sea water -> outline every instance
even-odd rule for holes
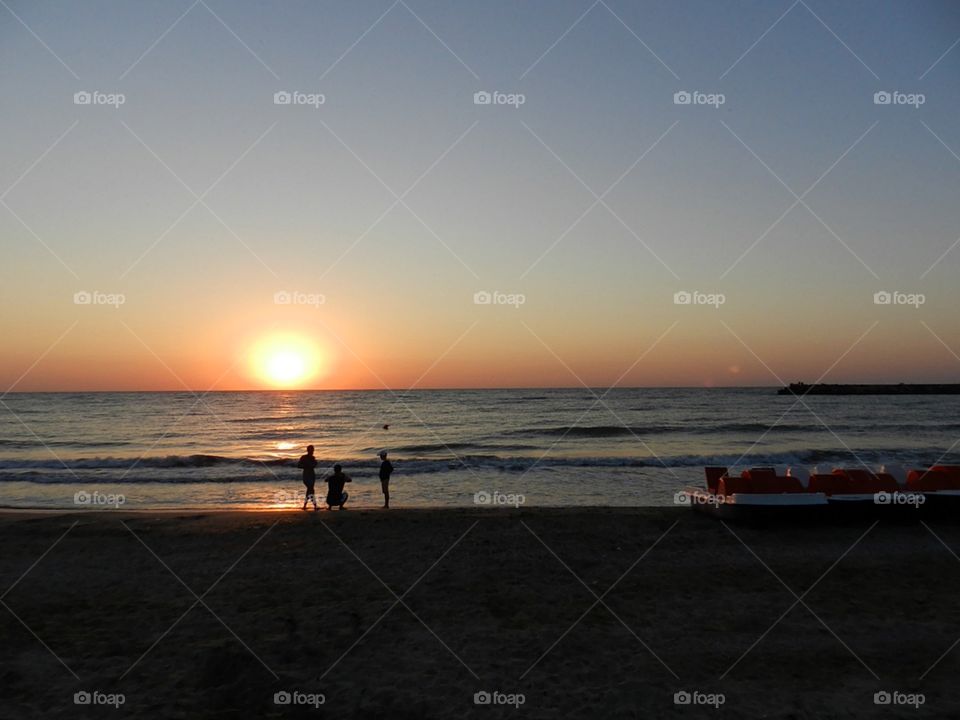
[[[323,495],[323,478],[337,462],[352,477],[350,506],[380,506],[377,452],[387,450],[396,469],[391,482],[391,506],[627,506],[672,504],[679,487],[702,483],[704,465],[727,465],[733,470],[756,466],[878,467],[886,462],[918,467],[936,463],[960,463],[960,396],[793,397],[777,395],[774,388],[692,389],[556,389],[278,392],[14,393],[0,402],[0,505],[12,507],[78,508],[299,507],[304,490],[295,461],[313,443],[319,460],[317,493]]]

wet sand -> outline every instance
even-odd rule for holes
[[[142,718],[319,717],[459,718],[464,717],[695,717],[788,718],[947,717],[960,712],[960,646],[950,649],[960,636],[960,561],[943,543],[960,552],[960,524],[765,528],[728,527],[680,508],[626,509],[418,510],[250,513],[59,513],[5,512],[0,515],[0,582],[5,608],[0,605],[0,689],[3,718],[130,717]],[[875,692],[923,693],[923,706],[874,704]],[[124,699],[121,708],[74,705],[74,693],[87,691],[104,701]],[[523,705],[476,705],[475,693],[487,691],[502,700]],[[277,692],[320,706],[274,704]],[[675,693],[689,692],[693,703],[675,705]]]

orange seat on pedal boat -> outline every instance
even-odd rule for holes
[[[960,467],[954,466],[935,465],[928,470],[910,470],[907,476],[907,486],[911,491],[919,492],[945,490],[960,490]]]
[[[823,493],[829,496],[836,494],[848,494],[853,492],[849,478],[844,475],[832,474],[812,474],[809,481],[808,486],[809,491]]]
[[[728,471],[726,467],[712,466],[707,466],[705,469],[706,482],[708,490],[712,493],[717,493],[720,480],[727,476]]]
[[[724,477],[720,479],[717,494],[724,495],[730,495],[736,493],[776,494],[777,493],[801,493],[806,492],[798,478],[778,476],[773,468],[754,468],[742,472],[740,477]]]
[[[837,469],[833,471],[833,475],[846,476],[849,480],[850,488],[849,492],[861,494],[869,494],[883,492],[891,493],[896,492],[900,489],[896,480],[892,475],[885,473],[876,473],[860,468],[854,469]]]

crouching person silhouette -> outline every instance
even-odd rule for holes
[[[334,506],[336,506],[343,510],[349,494],[343,490],[346,483],[352,482],[352,479],[342,471],[341,465],[337,464],[334,467],[334,472],[325,479],[328,485],[328,491],[326,499],[326,504],[331,511]]]

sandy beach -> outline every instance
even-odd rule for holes
[[[955,598],[960,590],[960,561],[941,543],[960,548],[960,526],[869,526],[762,529],[727,526],[682,509],[398,510],[303,513],[7,513],[0,516],[3,596],[2,715],[13,718],[103,716],[122,700],[117,716],[140,717],[714,717],[719,714],[755,718],[944,717],[959,708],[954,679],[960,653],[950,648],[960,634]],[[889,692],[894,705],[875,705],[876,692]],[[90,692],[90,707],[73,702],[77,692]],[[292,704],[275,704],[275,694],[287,692]]]

